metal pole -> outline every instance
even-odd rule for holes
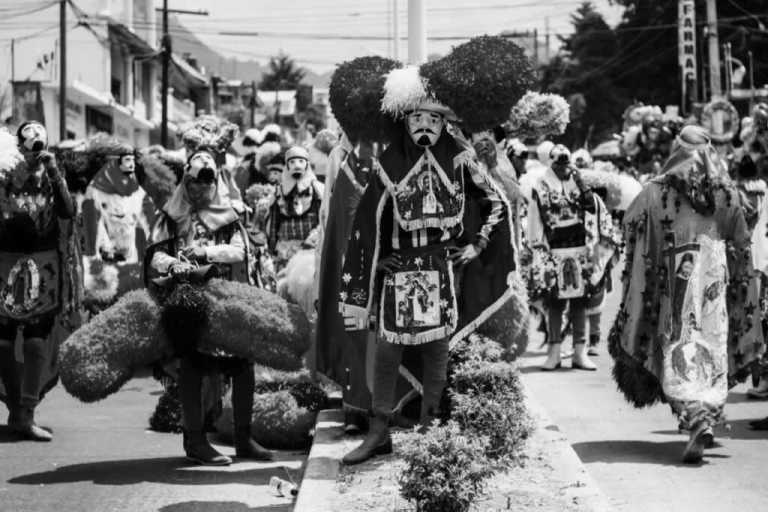
[[[163,0],[162,27],[163,32],[162,39],[162,66],[161,89],[161,103],[162,107],[161,120],[161,146],[168,147],[168,100],[169,78],[169,67],[171,52],[171,41],[168,32],[168,0]]]
[[[716,0],[706,0],[708,32],[708,48],[710,71],[710,86],[712,99],[720,98],[722,95],[722,89],[720,69],[719,43],[717,21]]]
[[[15,81],[15,39],[11,39],[11,82]]]
[[[66,16],[67,0],[60,0],[60,54],[59,58],[60,62],[59,109],[59,141],[66,140],[67,133],[66,126],[66,109],[67,95],[66,91],[67,81],[67,72],[66,61],[67,57],[66,36]]]
[[[750,110],[754,105],[755,96],[754,75],[754,67],[753,54],[751,50],[748,53],[749,62],[750,88]]]
[[[392,0],[393,6],[393,57],[395,61],[399,60],[399,39],[398,0]]]
[[[415,65],[421,64],[425,62],[427,57],[426,50],[427,39],[426,28],[426,0],[408,0],[408,49],[409,53],[408,58],[409,63]]]

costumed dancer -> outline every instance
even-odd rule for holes
[[[659,173],[662,165],[670,153],[673,136],[663,121],[663,115],[661,109],[657,106],[646,106],[640,105],[629,107],[625,113],[625,124],[627,128],[623,136],[621,147],[624,152],[631,160],[635,169],[639,176],[652,177]]]
[[[377,340],[373,360],[372,420],[365,441],[342,459],[345,464],[356,464],[392,450],[388,426],[394,410],[400,405],[395,402],[398,379],[407,350],[421,355],[420,382],[410,373],[421,389],[420,425],[428,426],[439,413],[438,406],[445,384],[450,341],[465,337],[502,306],[512,291],[516,256],[508,206],[500,189],[478,163],[470,143],[448,121],[459,116],[468,132],[475,133],[498,126],[528,85],[530,65],[519,47],[501,38],[481,37],[456,47],[448,56],[418,68],[395,69],[387,75],[381,109],[398,120],[357,208],[351,237],[344,260],[339,300],[345,323],[353,329],[366,328],[374,316]],[[493,103],[478,105],[474,97],[494,88],[497,93]],[[474,79],[457,84],[450,81],[451,76],[470,76],[469,65],[475,70]]]
[[[567,306],[572,330],[574,350],[572,368],[593,371],[597,368],[587,355],[585,324],[587,307],[592,297],[599,294],[603,285],[606,269],[617,254],[618,245],[611,217],[602,200],[582,183],[579,171],[572,166],[570,150],[557,144],[550,153],[551,167],[535,182],[528,210],[528,240],[531,257],[529,290],[533,298],[543,298],[548,320],[548,356],[541,370],[551,371],[561,367],[562,320]]]
[[[143,256],[154,215],[154,206],[150,198],[139,184],[136,175],[136,162],[134,150],[130,145],[117,143],[111,149],[111,157],[103,168],[96,174],[86,190],[83,211],[86,239],[84,256],[98,256],[105,261],[135,264],[139,262],[139,255]]]
[[[300,146],[294,146],[285,153],[285,167],[274,203],[271,209],[268,221],[267,232],[269,248],[276,256],[276,264],[278,269],[283,267],[290,259],[316,232],[319,220],[319,212],[325,188],[309,167],[309,155],[306,149]]]
[[[713,427],[722,420],[729,386],[747,377],[753,364],[764,352],[763,332],[759,316],[758,283],[753,271],[750,255],[750,234],[738,191],[717,162],[717,157],[704,128],[687,125],[676,139],[677,147],[663,169],[663,173],[648,183],[624,215],[626,263],[622,306],[609,336],[609,350],[615,361],[614,378],[627,399],[638,408],[662,401],[669,403],[680,420],[681,427],[690,431],[690,437],[683,453],[683,462],[700,463],[705,448],[713,442]]]
[[[169,201],[162,209],[152,235],[153,245],[147,255],[153,273],[169,278],[161,281],[169,288],[160,292],[181,295],[181,300],[188,303],[207,299],[187,283],[204,282],[212,277],[221,277],[248,282],[248,238],[229,196],[228,180],[218,168],[213,153],[203,149],[193,152],[190,156],[184,176]],[[227,465],[232,462],[230,458],[221,454],[210,445],[205,434],[203,388],[204,376],[211,382],[217,382],[217,376],[223,372],[232,379],[232,398],[235,429],[235,449],[238,457],[270,461],[273,455],[250,437],[255,384],[253,364],[248,360],[232,356],[219,350],[214,353],[202,353],[196,346],[195,318],[177,318],[175,322],[164,322],[164,328],[180,359],[178,370],[179,393],[183,411],[184,431],[184,448],[188,459],[203,465]],[[190,325],[179,325],[186,321]]]
[[[352,236],[355,213],[373,175],[373,158],[376,147],[388,138],[387,119],[380,111],[380,99],[383,94],[384,76],[399,65],[396,61],[376,56],[357,58],[339,65],[333,74],[329,88],[329,101],[335,116],[343,130],[340,143],[331,151],[324,196],[320,212],[321,242],[319,246],[319,263],[316,268],[317,276],[317,306],[316,367],[318,371],[341,385],[346,433],[353,433],[368,429],[371,405],[371,379],[366,370],[375,348],[375,336],[370,330],[367,322],[345,328],[344,319],[339,313],[339,295],[342,283],[342,262]],[[415,396],[416,392],[410,384],[402,378],[398,398]]]
[[[29,121],[20,125],[16,138],[6,132],[0,132],[2,151],[0,166],[0,276],[2,288],[0,292],[0,397],[9,409],[8,425],[11,431],[27,439],[38,441],[51,441],[51,431],[35,424],[35,410],[45,394],[56,384],[58,378],[57,355],[59,346],[70,332],[79,326],[82,291],[82,271],[78,245],[74,230],[75,205],[53,155],[47,151],[47,131],[39,122]]]

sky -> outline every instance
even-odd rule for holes
[[[399,59],[407,60],[407,0],[168,0],[170,8],[208,11],[208,16],[180,15],[181,22],[212,48],[225,56],[266,63],[270,57],[282,52],[291,56],[302,66],[320,74],[333,70],[337,63],[360,56],[375,54],[394,57],[394,49],[391,43],[393,3],[397,2],[400,39]],[[427,34],[439,40],[428,40],[427,53],[445,54],[454,46],[473,36],[511,30],[524,31],[537,29],[542,39],[549,25],[553,54],[559,44],[555,35],[569,33],[572,29],[570,17],[582,0],[424,0],[427,8]],[[11,39],[16,39],[16,79],[28,77],[41,78],[40,72],[30,75],[37,61],[55,48],[58,31],[58,2],[51,0],[0,0],[0,82],[6,82],[11,76]],[[89,12],[113,6],[129,5],[129,0],[72,0],[85,11]],[[606,0],[591,0],[610,25],[618,24],[622,10]],[[70,12],[71,51],[76,53],[83,28],[73,28],[76,21]],[[258,35],[241,36],[224,35],[220,32],[245,32]],[[155,5],[162,5],[162,0],[155,0]],[[362,35],[369,39],[353,39]]]
[[[182,22],[213,48],[228,56],[265,61],[269,56],[282,52],[295,57],[299,64],[320,73],[333,69],[338,62],[365,55],[377,54],[392,57],[394,51],[391,43],[393,3],[397,2],[400,37],[399,59],[407,58],[407,0],[280,0],[276,1],[250,0],[169,0],[169,6],[179,8],[208,10],[208,17],[187,15],[182,17]],[[485,34],[496,34],[504,30],[538,30],[540,35],[546,31],[547,19],[551,33],[567,33],[571,31],[570,16],[582,0],[425,0],[427,11],[427,32],[429,37],[468,37]],[[592,0],[611,26],[619,22],[622,10],[607,0]],[[466,39],[428,40],[427,52],[443,54]],[[255,36],[220,35],[223,31],[259,33]],[[353,40],[350,36],[378,37],[378,40]],[[553,52],[558,42],[552,37]]]

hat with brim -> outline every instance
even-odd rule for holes
[[[448,106],[438,101],[428,90],[427,80],[421,75],[419,66],[406,66],[406,67],[394,69],[387,74],[384,84],[384,93],[381,104],[381,111],[395,118],[401,118],[412,112],[419,110],[438,113],[450,120],[456,120],[456,115]]]

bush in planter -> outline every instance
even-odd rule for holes
[[[431,426],[424,435],[414,435],[406,437],[403,449],[403,458],[406,465],[399,479],[401,494],[405,498],[413,501],[420,512],[466,512],[482,492],[485,479],[491,475],[492,470],[484,454],[487,437],[466,435],[456,422],[448,422],[445,426]]]
[[[297,401],[289,391],[283,390],[254,395],[254,400],[252,426],[251,430],[253,438],[259,443],[268,448],[277,449],[303,449],[309,446],[311,439],[311,431],[314,426],[317,412],[298,405]],[[231,395],[227,395],[224,400],[224,409],[216,424],[216,428],[221,439],[225,442],[233,442],[233,422],[231,402]]]

